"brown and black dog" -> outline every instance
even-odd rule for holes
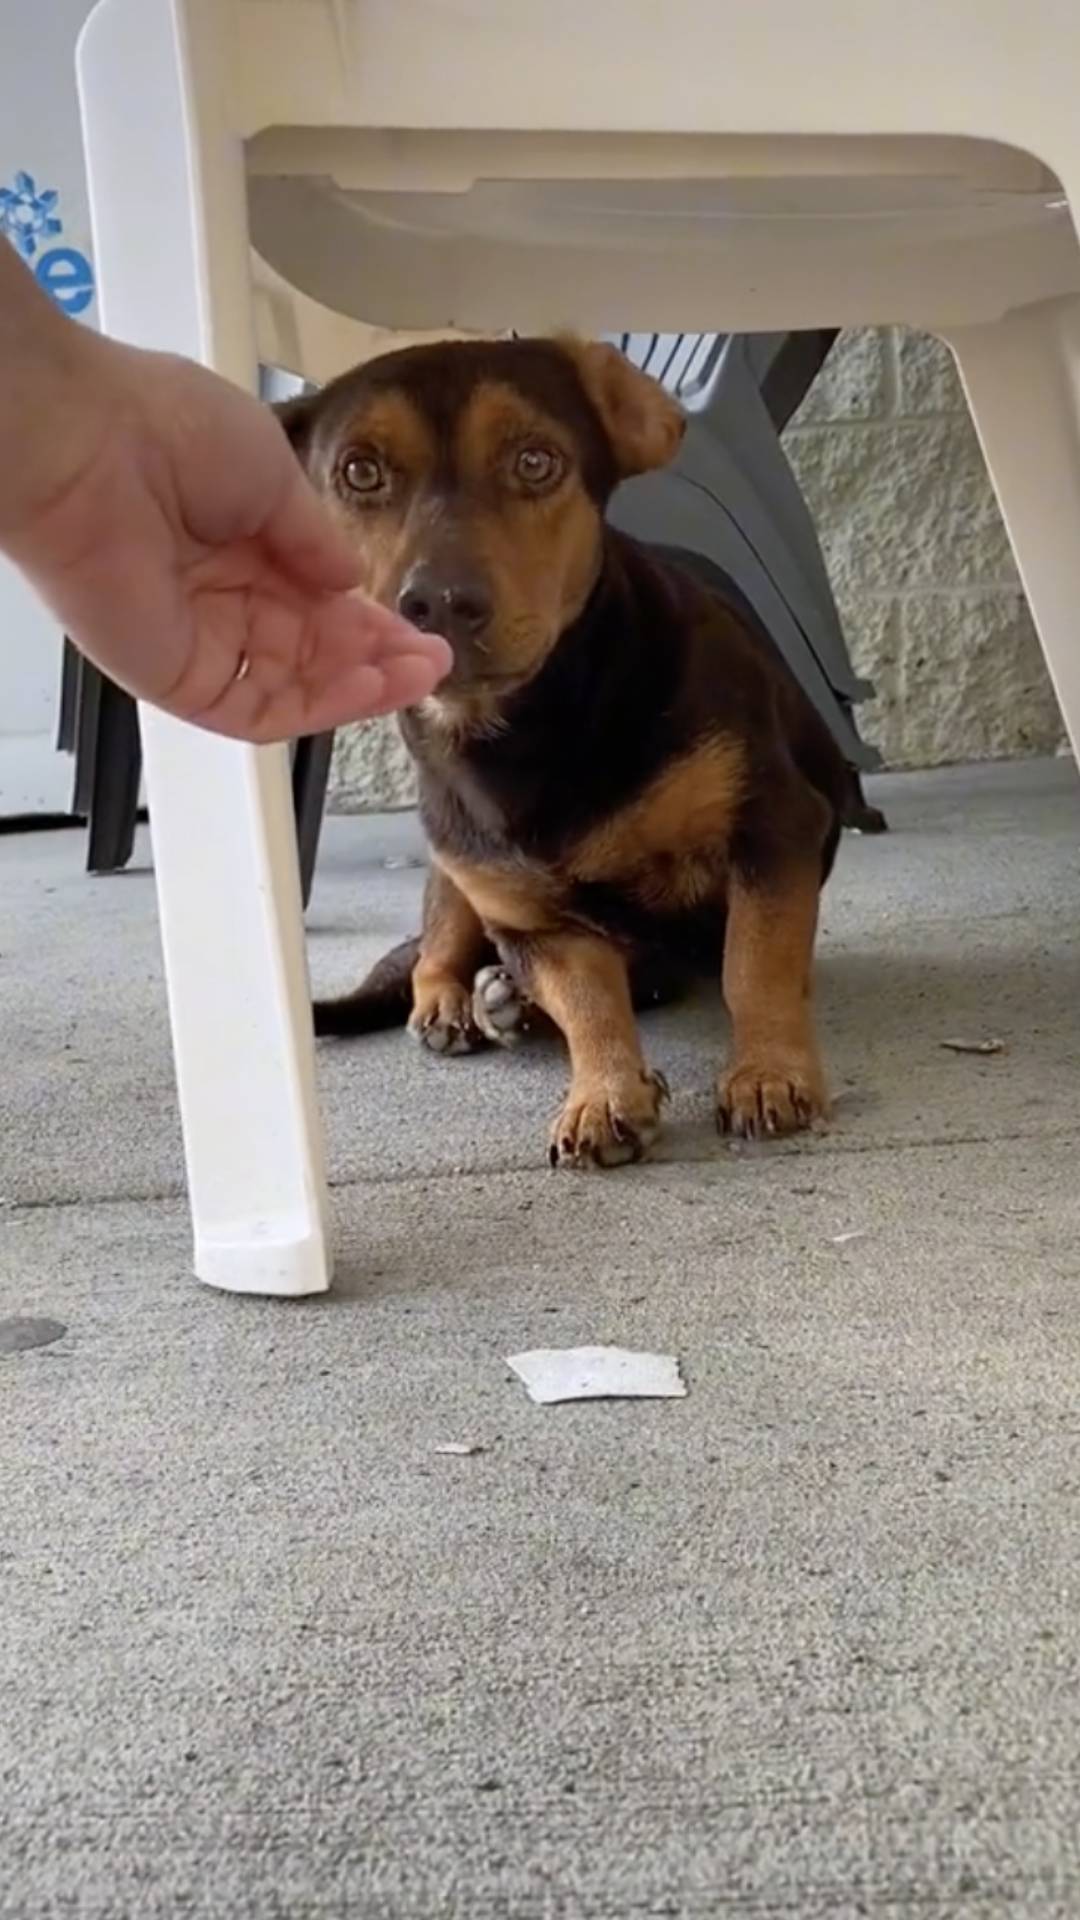
[[[668,996],[681,974],[704,963],[720,974],[733,1026],[733,1054],[716,1087],[719,1126],[741,1135],[783,1134],[825,1118],[828,1100],[812,1017],[811,974],[819,891],[833,860],[847,773],[826,728],[736,593],[613,531],[602,516],[616,482],[668,462],[683,435],[683,415],[663,389],[607,345],[540,339],[422,346],[378,358],[280,411],[304,467],[352,533],[371,594],[452,643],[455,667],[437,695],[403,717],[404,735],[419,770],[422,816],[432,853],[421,935],[385,957],[351,996],[315,1007],[317,1031],[344,1035],[405,1021],[432,1050],[452,1053],[514,1038],[526,1011],[540,1010],[564,1033],[572,1085],[550,1136],[552,1164],[609,1166],[639,1157],[655,1137],[666,1084],[644,1061],[632,1007]]]

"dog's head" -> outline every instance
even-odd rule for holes
[[[315,396],[288,403],[278,411],[307,472],[354,536],[364,586],[375,599],[451,642],[455,665],[441,695],[451,703],[490,702],[531,678],[585,605],[599,572],[603,510],[617,480],[666,464],[679,444],[685,424],[681,410],[660,386],[607,345],[537,339],[500,342],[448,342],[395,351],[346,374]]]

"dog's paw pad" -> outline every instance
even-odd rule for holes
[[[501,965],[490,965],[481,969],[475,977],[472,1000],[472,1017],[477,1029],[490,1043],[505,1047],[514,1046],[528,1028],[528,1005],[509,971]]]
[[[473,1018],[471,996],[465,987],[455,983],[441,988],[415,1008],[409,1022],[409,1031],[417,1041],[429,1051],[445,1057],[473,1052],[482,1044],[482,1036]]]

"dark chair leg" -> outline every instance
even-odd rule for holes
[[[299,739],[295,746],[292,767],[292,784],[303,902],[306,907],[310,898],[333,750],[334,734],[331,732]]]
[[[97,754],[97,731],[100,702],[101,677],[96,668],[80,657],[76,664],[76,680],[74,732],[75,761],[72,802],[72,813],[83,819],[88,818],[91,810]]]
[[[89,821],[87,869],[95,874],[119,870],[128,864],[133,850],[142,764],[136,701],[100,673],[65,640],[57,745],[76,753],[72,814]],[[292,787],[304,905],[310,897],[332,757],[334,734],[327,733],[298,740],[293,751]]]
[[[888,823],[883,811],[869,805],[864,794],[861,774],[858,768],[848,765],[846,789],[841,816],[841,826],[849,831],[876,835],[888,832]],[[849,702],[841,701],[842,708],[854,724],[852,710]]]
[[[81,656],[65,635],[63,642],[62,666],[56,743],[57,751],[75,752],[77,740],[79,691]]]
[[[126,867],[133,850],[142,762],[135,700],[83,660],[79,665],[76,735],[76,764],[73,811],[88,820],[87,870],[94,873],[112,872]]]
[[[137,818],[142,759],[136,702],[125,692],[106,679],[102,683],[98,733],[98,760],[89,828],[87,866],[95,874],[124,868],[132,856]]]
[[[865,798],[860,773],[854,768],[849,768],[845,800],[841,816],[841,825],[847,830],[865,834],[881,834],[888,831],[888,822],[882,811],[869,805]]]

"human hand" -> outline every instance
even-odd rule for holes
[[[16,490],[0,484],[0,545],[27,575],[75,642],[100,668],[135,695],[212,731],[261,742],[316,732],[422,700],[450,668],[449,648],[350,590],[357,572],[348,542],[313,493],[275,417],[251,397],[194,363],[118,345],[54,317],[65,333],[54,388],[29,424]]]

